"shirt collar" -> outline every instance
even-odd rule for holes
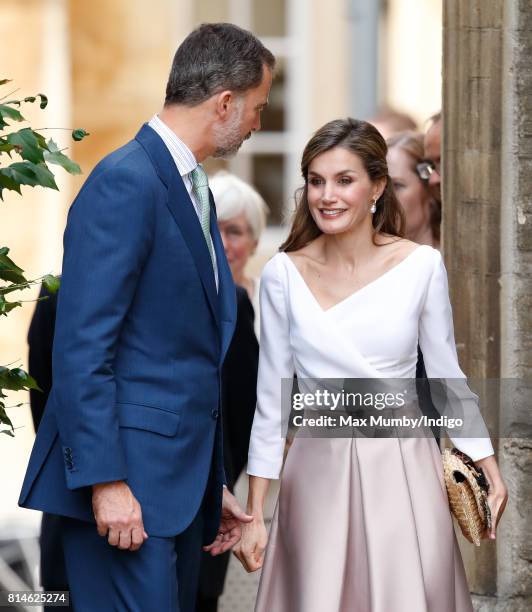
[[[157,132],[167,147],[175,163],[179,173],[182,177],[188,174],[197,167],[198,163],[194,155],[184,142],[171,130],[169,126],[162,121],[156,113],[147,124]]]

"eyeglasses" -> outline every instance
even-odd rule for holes
[[[424,161],[416,165],[416,171],[420,179],[427,182],[435,171],[440,176],[440,163],[439,161],[436,163],[431,160],[424,160]]]

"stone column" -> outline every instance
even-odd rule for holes
[[[513,0],[504,4],[504,40],[502,74],[503,96],[502,100],[501,193],[501,376],[517,382],[512,403],[507,402],[502,406],[501,421],[514,437],[501,440],[499,458],[509,491],[510,500],[501,529],[497,552],[497,592],[500,600],[498,610],[524,611],[532,609],[532,576],[530,544],[532,540],[532,524],[530,520],[530,509],[532,505],[532,426],[530,415],[532,364],[531,332],[532,328],[532,89],[532,5],[530,0]]]
[[[530,376],[532,356],[530,351],[531,259],[532,238],[530,233],[532,149],[531,111],[532,83],[530,66],[532,7],[528,0],[445,0],[444,5],[443,96],[444,125],[443,136],[443,244],[453,305],[457,345],[461,366],[469,377],[478,379],[519,378]],[[477,611],[518,611],[527,609],[526,594],[530,592],[530,555],[525,549],[530,539],[530,529],[524,521],[525,509],[530,507],[529,479],[531,462],[530,441],[527,437],[527,397],[522,391],[514,394],[510,403],[504,385],[502,394],[491,394],[482,405],[483,414],[492,434],[499,464],[510,492],[510,500],[499,529],[496,543],[486,542],[477,550],[462,539],[461,546]],[[514,431],[514,438],[498,440],[499,429]]]

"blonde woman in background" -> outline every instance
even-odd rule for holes
[[[259,279],[249,277],[246,273],[245,269],[249,259],[255,252],[262,233],[265,227],[268,208],[260,194],[251,186],[236,176],[225,171],[220,171],[210,179],[209,184],[216,203],[218,225],[222,238],[225,251],[235,284],[244,287],[247,291],[255,312],[255,332],[258,339],[260,331],[259,292]]]
[[[423,134],[412,131],[405,131],[394,135],[387,139],[388,150],[387,162],[396,195],[404,211],[406,220],[405,237],[414,242],[431,246],[440,249],[440,229],[441,213],[430,191],[427,181],[421,179],[417,171],[417,166],[424,162],[424,155]]]

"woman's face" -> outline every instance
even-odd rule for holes
[[[410,157],[405,151],[398,147],[394,147],[388,150],[387,161],[388,167],[396,195],[405,212],[406,222],[406,237],[413,240],[430,227],[430,194],[419,177],[412,168],[412,162]]]
[[[307,194],[309,210],[319,229],[326,234],[339,234],[349,231],[367,219],[375,196],[379,197],[382,190],[379,185],[371,181],[359,156],[342,147],[335,147],[315,157],[310,164],[308,170],[308,183]]]
[[[241,279],[245,267],[249,258],[255,250],[258,242],[253,238],[253,234],[245,213],[244,212],[227,220],[217,222],[221,235],[225,252],[233,277],[236,281]]]

